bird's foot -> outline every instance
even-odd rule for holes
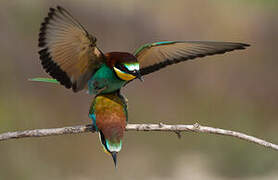
[[[93,133],[97,131],[97,126],[96,128],[94,124],[88,124],[87,126],[86,124],[86,129],[87,129]]]

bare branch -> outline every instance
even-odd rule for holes
[[[230,136],[247,141],[269,148],[273,149],[278,151],[278,145],[274,144],[258,138],[242,133],[234,131],[217,128],[202,126],[198,124],[190,125],[168,125],[160,123],[158,124],[128,124],[126,127],[126,131],[160,131],[173,132],[179,135],[182,132],[189,132],[187,131],[202,133],[217,134],[219,135]],[[9,132],[0,134],[0,141],[12,139],[31,137],[42,137],[58,135],[71,134],[78,134],[82,133],[95,132],[95,129],[90,125],[81,125],[79,126],[75,126],[59,128],[43,129],[27,130],[23,131]]]

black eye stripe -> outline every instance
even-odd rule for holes
[[[130,71],[126,68],[127,67],[122,64],[116,64],[116,66],[115,67],[122,71],[127,72],[128,72]]]

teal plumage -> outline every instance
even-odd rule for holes
[[[121,87],[127,82],[123,80],[118,78],[114,72],[105,64],[103,64],[97,72],[91,78],[88,82],[88,90],[89,94],[99,94],[99,90],[100,91],[103,93],[108,93],[113,92],[121,88]]]

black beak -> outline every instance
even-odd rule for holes
[[[117,152],[111,152],[112,157],[114,162],[115,168],[117,168]]]
[[[143,78],[140,73],[140,71],[137,71],[136,76],[141,82],[144,82]]]

